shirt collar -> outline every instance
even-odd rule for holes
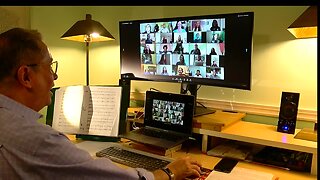
[[[39,119],[43,117],[43,115],[24,105],[4,95],[0,94],[0,108],[4,108],[14,112],[19,115],[23,117],[27,117],[31,119]]]

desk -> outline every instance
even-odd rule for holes
[[[232,124],[221,131],[221,132],[197,128],[193,128],[193,132],[198,133],[203,135],[202,146],[202,151],[205,152],[207,151],[208,136],[218,137],[228,139],[246,142],[256,144],[275,147],[304,152],[310,153],[313,155],[312,157],[311,174],[317,175],[317,142],[298,139],[294,138],[295,134],[290,134],[278,132],[277,133],[276,126],[249,122],[239,121],[233,124]],[[297,134],[301,129],[296,129]]]
[[[277,127],[273,125],[269,125],[249,122],[239,120],[225,127],[218,131],[201,128],[193,127],[193,132],[197,133],[202,135],[202,152],[205,153],[208,151],[208,139],[210,136],[239,141],[255,144],[280,148],[297,151],[311,153],[312,155],[311,174],[317,175],[317,142],[298,139],[293,137],[302,130],[300,129],[296,129],[295,134],[290,134],[279,132],[277,132]],[[143,121],[137,121],[137,120],[133,122],[143,123]]]
[[[292,179],[293,180],[315,180],[318,178],[317,177],[308,173],[302,173],[291,171],[289,171],[277,168],[261,165],[244,162],[240,161],[236,166],[240,167],[257,170],[259,171],[271,173],[278,177],[279,177],[280,180]],[[193,146],[190,150],[189,148],[187,152],[185,148],[184,148],[172,154],[172,158],[177,158],[187,156],[189,156],[201,162],[203,167],[212,169],[220,160],[221,158],[210,156],[207,155],[201,152],[200,148],[194,147]],[[85,143],[88,141],[82,141],[79,143],[75,142],[78,147],[89,152],[94,158],[95,156],[95,152],[96,152],[105,148],[108,142],[94,142],[92,141],[88,143]],[[119,165],[122,167],[124,166]]]

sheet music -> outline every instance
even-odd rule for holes
[[[108,136],[118,136],[118,129],[120,116],[121,94],[121,87],[115,86],[68,86],[56,90],[55,95],[54,113],[52,127],[59,131],[71,134],[84,134]]]
[[[52,126],[55,129],[59,131],[72,134],[75,133],[80,133],[81,131],[79,128],[80,123],[80,119],[82,112],[83,98],[81,98],[84,94],[84,90],[83,86],[71,86],[67,87],[62,87],[55,92],[54,112]]]
[[[89,99],[88,106],[88,110],[87,122],[91,121],[90,126],[88,129],[89,134],[99,135],[118,136],[118,130],[120,115],[120,109],[121,91],[121,87],[105,87],[91,86],[90,89],[90,93],[88,93],[89,97],[85,99]]]

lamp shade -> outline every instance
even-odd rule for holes
[[[305,10],[288,28],[288,31],[292,33],[296,38],[316,38],[317,36],[317,6],[311,6]]]
[[[86,19],[84,20],[77,21],[72,27],[61,36],[61,39],[76,41],[81,42],[95,42],[112,40],[116,39],[103,27],[103,25],[97,21],[92,20],[92,16],[90,14],[86,14]]]

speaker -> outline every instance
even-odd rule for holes
[[[277,129],[278,132],[282,132],[292,134],[296,133],[295,132],[296,124],[298,108],[299,97],[300,95],[299,93],[289,92],[282,92],[280,108],[278,124]]]

